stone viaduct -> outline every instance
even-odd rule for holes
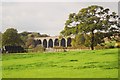
[[[48,37],[42,37],[34,38],[37,43],[38,44],[39,44],[46,48],[52,48],[56,46],[58,46],[61,47],[59,46],[66,47],[70,47],[71,45],[72,40],[73,36],[63,37],[60,39],[59,36],[52,36]]]

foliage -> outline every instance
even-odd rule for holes
[[[64,47],[60,46],[55,46],[52,48],[57,49],[64,49]]]
[[[75,39],[72,39],[71,45],[73,46],[71,47],[77,47],[77,44]]]
[[[85,44],[86,47],[90,47],[91,43],[90,39],[91,41],[91,34],[78,34],[74,37],[76,38],[72,40],[72,46],[75,47],[80,46],[84,46]],[[104,43],[104,33],[100,32],[96,32],[98,33],[95,33],[94,37],[95,36],[94,46],[96,46],[98,44]]]
[[[105,42],[104,39],[104,38],[108,36],[105,36],[105,33],[101,32],[96,32],[94,35],[94,46],[96,46],[100,44]],[[88,40],[91,40],[91,36],[90,39]],[[91,42],[90,43],[91,45]]]
[[[71,47],[76,47],[84,45],[85,42],[85,38],[84,34],[80,34],[76,35],[74,39],[72,39],[71,45],[73,46]]]
[[[19,33],[20,35],[26,37],[24,36],[30,37],[28,36],[39,37],[48,37],[48,35],[46,34],[41,34],[37,32],[29,32],[23,31],[25,32]]]
[[[118,25],[117,27],[117,22],[118,24],[117,20],[118,16],[115,12],[110,13],[108,8],[104,9],[102,6],[92,5],[93,6],[89,6],[86,8],[81,9],[78,13],[72,13],[70,14],[68,19],[65,24],[65,28],[64,29],[61,33],[62,34],[65,36],[72,35],[70,34],[86,33],[90,33],[91,35],[91,45],[90,45],[92,50],[94,49],[95,35],[95,31],[105,31],[103,32],[109,31],[113,28],[112,25],[116,25],[116,29],[118,30],[120,29]]]
[[[21,32],[23,33],[19,33],[19,34],[21,38],[24,42],[25,43],[26,43],[28,36],[29,33],[30,35],[30,32]]]
[[[114,41],[110,41],[105,43],[105,48],[114,48],[115,47],[115,43],[117,42]]]
[[[49,37],[49,35],[47,34],[43,34],[38,37]]]
[[[90,42],[91,37],[91,35],[90,37],[87,33],[85,36],[85,41],[84,45],[87,47],[90,47],[91,41]]]
[[[36,47],[37,44],[34,39],[36,37],[48,37],[48,35],[46,34],[41,34],[37,32],[28,32],[24,31],[26,32],[19,33],[21,38],[24,42],[24,47],[27,48],[32,48]]]
[[[38,45],[32,50],[35,52],[41,52],[45,51],[45,48],[40,45]]]
[[[35,41],[33,37],[29,37],[26,42],[26,44],[25,44],[27,48],[34,48],[35,46]]]
[[[79,34],[75,36],[76,44],[79,45],[83,45],[85,43],[85,39],[84,34]]]
[[[116,42],[115,45],[115,47],[120,48],[120,42]]]
[[[20,36],[17,31],[17,30],[13,28],[10,28],[8,29],[3,33],[2,38],[2,45],[5,46],[18,46],[23,44],[23,42],[20,37]]]

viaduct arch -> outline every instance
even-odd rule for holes
[[[59,40],[59,36],[52,36],[50,37],[44,37],[34,38],[37,43],[37,45],[41,45],[46,48],[52,48],[56,46],[69,47],[71,46],[72,38],[74,37],[63,37],[60,39]]]

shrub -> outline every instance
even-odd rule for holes
[[[44,52],[45,50],[45,48],[40,45],[37,45],[33,50],[33,52]]]
[[[60,46],[55,46],[52,48],[57,49],[64,49],[64,47]]]
[[[34,48],[34,45],[30,45],[28,48],[30,49]]]
[[[78,48],[81,49],[89,49],[91,48],[84,45],[79,45]]]
[[[27,52],[23,47],[19,46],[3,46],[2,51],[4,53],[22,53]]]
[[[95,49],[102,49],[106,48],[102,45],[104,44],[95,46]]]
[[[105,49],[111,48],[115,48],[115,43],[117,42],[113,41],[108,41],[110,42],[106,42],[104,48],[105,46]]]
[[[67,49],[90,49],[90,47],[87,47],[83,45],[78,45],[74,47],[67,47]]]
[[[116,42],[115,45],[116,48],[120,48],[120,42]]]

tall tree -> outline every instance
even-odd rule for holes
[[[102,6],[92,5],[93,6],[89,6],[86,8],[81,9],[78,13],[74,13],[70,14],[68,19],[65,24],[65,28],[61,33],[64,35],[65,32],[66,34],[69,33],[68,35],[72,34],[85,33],[89,33],[91,36],[91,49],[94,50],[94,45],[95,39],[94,35],[95,37],[95,32],[100,31],[104,32],[108,32],[113,26],[114,24],[114,26],[117,25],[117,20],[118,16],[115,12],[110,13],[109,9],[108,8],[104,9]],[[120,28],[117,26],[116,26],[116,28]],[[72,30],[69,30],[69,28],[71,29],[72,27]]]
[[[2,46],[18,46],[19,44],[19,46],[23,44],[23,42],[20,37],[20,36],[17,31],[17,30],[13,28],[10,28],[8,29],[3,33],[2,38]]]
[[[37,45],[35,45],[34,35],[33,34],[29,34],[27,40],[25,44],[27,48],[33,48]]]

